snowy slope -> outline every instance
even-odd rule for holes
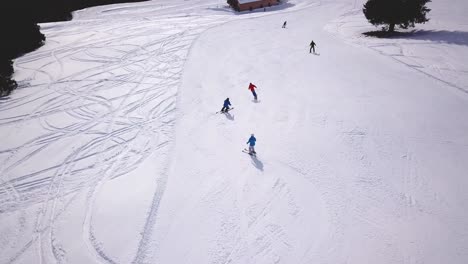
[[[234,23],[209,31],[195,43],[185,69],[180,106],[183,114],[178,127],[175,164],[155,234],[161,244],[157,259],[161,262],[192,263],[465,263],[468,258],[467,249],[466,194],[463,187],[467,185],[465,161],[468,153],[467,122],[467,101],[463,94],[454,93],[444,85],[386,57],[376,56],[373,50],[352,47],[336,40],[320,29],[336,14],[332,6],[284,15]],[[257,159],[239,152],[252,131],[258,138]],[[216,116],[212,113],[228,95],[235,109],[225,116]],[[306,45],[312,36],[319,44],[320,56],[308,55]],[[250,80],[259,86],[259,103],[252,102],[247,87]],[[286,18],[290,27],[285,31],[278,26]],[[312,27],[303,26],[311,16],[314,22]],[[173,204],[182,209],[174,213]]]
[[[17,60],[15,66],[22,86],[9,101],[0,102],[0,131],[4,139],[0,148],[0,263],[461,263],[468,262],[467,186],[468,130],[468,98],[465,92],[464,64],[459,63],[468,53],[463,34],[458,41],[396,40],[374,40],[360,37],[359,33],[371,29],[357,12],[359,1],[289,1],[288,8],[275,7],[266,12],[235,14],[225,7],[224,1],[198,0],[167,0],[90,8],[77,12],[74,21],[42,25],[49,41],[44,47]],[[464,16],[452,16],[452,10],[440,8],[425,30],[465,30]],[[441,78],[428,67],[416,67],[408,62],[413,51],[420,51],[416,59],[451,65],[452,73]],[[256,133],[258,158],[241,153],[250,134]],[[216,114],[227,96],[236,108],[228,114]],[[259,102],[254,102],[247,88],[249,81],[258,85]],[[308,44],[312,38],[317,43],[319,55],[308,54]],[[404,49],[399,55],[388,54],[389,46]],[[463,9],[467,5],[459,0],[453,9]],[[432,54],[451,54],[434,60]],[[280,28],[287,19],[288,29]]]
[[[468,19],[466,15],[467,5],[465,0],[458,0],[447,2],[434,0],[427,5],[432,9],[429,15],[430,21],[405,32],[414,32],[411,34],[403,35],[389,39],[379,39],[362,37],[361,33],[380,29],[369,24],[362,13],[362,5],[367,1],[357,0],[352,7],[330,22],[325,28],[333,34],[342,37],[347,42],[368,47],[383,55],[393,59],[424,74],[428,77],[444,83],[449,87],[468,93],[468,67],[466,63],[468,56],[466,49],[468,45]]]

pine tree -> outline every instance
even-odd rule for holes
[[[426,4],[432,0],[368,0],[363,9],[364,14],[370,23],[376,26],[381,25],[388,25],[388,32],[393,32],[396,26],[406,29],[409,27],[414,27],[416,23],[424,23],[430,20],[426,16],[430,9],[426,7]]]

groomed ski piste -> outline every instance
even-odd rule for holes
[[[364,38],[361,33],[376,29],[368,24],[361,11],[363,0],[291,0],[279,6],[251,12],[234,13],[220,0],[160,0],[147,2],[94,7],[75,12],[73,21],[41,24],[47,39],[45,46],[16,60],[14,65],[20,88],[0,104],[0,263],[205,263],[269,264],[344,263],[467,264],[468,260],[468,37],[467,1],[431,2],[430,23],[417,26],[416,33],[389,39]],[[256,157],[242,153],[252,132],[257,138]],[[216,114],[227,96],[235,109],[225,114]],[[255,101],[247,89],[250,82],[258,86],[259,101]],[[316,42],[319,56],[308,53],[311,40]]]

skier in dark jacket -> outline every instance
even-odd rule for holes
[[[286,28],[287,22],[288,21],[284,21],[282,28]]]
[[[225,112],[229,110],[231,105],[229,98],[225,99],[223,106],[223,109],[222,107],[221,112]]]
[[[310,44],[310,53],[312,53],[312,50],[315,54],[315,48],[316,44],[312,39],[312,42]]]
[[[251,137],[249,139],[246,144],[249,144],[249,154],[256,154],[255,150],[254,148],[256,143],[256,139],[254,135],[255,134],[251,134]]]

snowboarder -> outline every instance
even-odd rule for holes
[[[286,28],[287,22],[288,21],[284,21],[282,28]]]
[[[246,144],[249,144],[249,154],[256,154],[255,150],[254,148],[256,143],[256,139],[254,135],[255,134],[251,134],[251,137],[249,139]]]
[[[225,99],[223,106],[222,110],[221,108],[221,113],[227,112],[230,108],[231,104],[229,98]]]
[[[310,44],[310,53],[312,53],[312,50],[315,55],[315,47],[316,45],[314,41],[312,39],[312,42]]]
[[[257,100],[257,95],[255,91],[256,87],[257,88],[254,84],[250,83],[248,88],[252,93],[254,97],[255,100]]]

